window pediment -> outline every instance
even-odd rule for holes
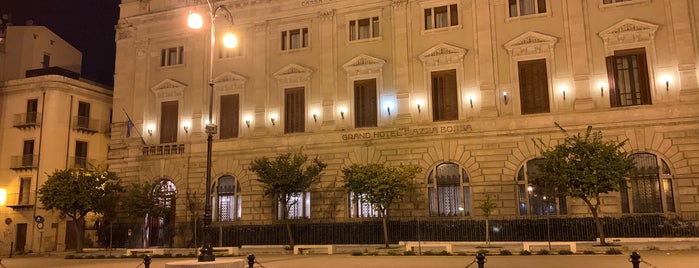
[[[599,35],[603,40],[606,48],[607,47],[623,44],[646,43],[655,39],[655,32],[659,29],[657,25],[652,24],[632,19],[625,19],[599,33]]]
[[[466,49],[443,43],[435,46],[422,53],[419,57],[423,64],[427,66],[435,66],[458,63],[462,61],[468,50]]]
[[[521,35],[508,42],[504,45],[511,57],[515,58],[518,57],[523,57],[545,53],[553,53],[553,50],[558,38],[551,36],[531,31]]]
[[[380,73],[386,61],[384,60],[366,55],[363,54],[356,57],[344,64],[343,67],[348,74],[350,76],[366,74],[375,73]]]
[[[186,85],[177,81],[171,79],[167,79],[162,81],[150,89],[155,93],[157,99],[169,98],[176,97],[182,97],[183,95],[184,89]]]
[[[313,71],[311,69],[295,64],[289,64],[273,74],[274,76],[280,84],[284,84],[302,82],[306,82],[310,80],[310,77]]]
[[[225,72],[214,78],[215,90],[221,92],[227,91],[240,90],[244,89],[247,78],[235,73],[231,72]]]

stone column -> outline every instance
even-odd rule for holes
[[[590,110],[594,109],[594,102],[591,96],[590,67],[588,41],[586,38],[586,26],[583,2],[579,1],[565,1],[564,5],[568,16],[563,19],[568,21],[567,38],[569,42],[567,42],[570,63],[573,80],[572,86],[575,90],[575,98],[573,104],[573,110],[578,111]]]
[[[670,7],[672,28],[670,29],[673,33],[675,46],[675,55],[677,55],[678,77],[673,85],[670,85],[670,90],[679,90],[680,101],[694,101],[699,100],[699,88],[697,80],[696,67],[697,69],[695,60],[697,56],[694,48],[693,30],[691,27],[692,17],[690,17],[690,8],[688,0],[670,0]]]
[[[394,36],[393,37],[394,60],[393,64],[395,84],[396,106],[397,110],[396,115],[396,124],[403,124],[411,122],[410,103],[410,93],[412,90],[412,86],[410,82],[410,60],[408,48],[409,39],[408,38],[409,21],[407,11],[408,0],[392,0],[393,11],[392,18]],[[383,105],[379,106],[383,109]]]
[[[494,29],[492,28],[491,21],[490,1],[474,1],[474,7],[477,12],[473,12],[476,18],[475,22],[476,26],[475,38],[478,55],[476,59],[478,68],[477,74],[479,83],[480,95],[480,107],[479,116],[484,117],[494,117],[498,115],[496,101],[499,100],[496,93],[495,76],[495,56],[493,52],[495,51],[494,43],[492,38]]]

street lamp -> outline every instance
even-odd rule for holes
[[[212,116],[213,110],[213,98],[214,90],[213,67],[215,44],[215,20],[219,11],[223,11],[225,16],[231,25],[233,25],[232,15],[228,9],[222,5],[214,5],[215,0],[206,0],[210,18],[210,52],[208,64],[209,70],[209,102],[208,121],[205,127],[207,135],[207,152],[205,196],[205,207],[203,223],[203,229],[202,246],[198,260],[200,262],[211,262],[215,260],[211,243],[210,233],[212,220],[211,180],[212,158],[212,148],[213,134],[217,133],[217,126],[213,122]],[[199,29],[203,27],[203,19],[201,15],[191,10],[188,19],[188,26],[193,29]],[[227,33],[222,40],[225,47],[231,48],[237,46],[237,39],[234,34]]]

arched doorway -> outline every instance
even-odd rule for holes
[[[174,183],[168,179],[161,179],[154,187],[151,192],[151,196],[156,208],[153,212],[148,214],[145,219],[146,233],[146,246],[151,247],[172,247],[172,243],[174,234],[174,223],[176,207],[176,188]]]

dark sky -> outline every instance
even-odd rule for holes
[[[25,25],[25,20],[32,19],[35,25],[46,26],[62,38],[82,52],[82,78],[98,82],[109,86],[113,86],[113,81],[115,50],[115,32],[114,28],[117,22],[119,10],[118,6],[121,0],[0,0],[0,14],[10,14],[12,23],[16,25]]]

